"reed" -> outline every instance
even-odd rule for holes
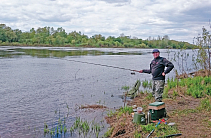
[[[78,133],[79,136],[83,135],[83,137],[87,137],[90,132],[91,135],[91,133],[95,135],[95,137],[99,137],[99,134],[101,130],[102,126],[98,123],[97,123],[93,120],[90,122],[86,120],[83,120],[79,117],[78,116],[72,126],[68,129],[66,125],[65,124],[65,119],[66,119],[65,117],[63,122],[61,119],[58,119],[57,125],[54,128],[48,129],[48,126],[45,122],[44,125],[44,133],[45,135],[50,133],[51,137],[55,136],[60,137],[60,135],[64,135],[69,132],[71,135],[71,137],[73,133]],[[67,131],[68,130],[70,131]]]

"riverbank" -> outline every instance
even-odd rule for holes
[[[202,137],[211,137],[211,92],[211,82],[210,77],[194,76],[196,77],[191,77],[178,80],[170,80],[165,87],[163,102],[165,102],[168,118],[167,123],[174,122],[175,124],[174,126],[170,127],[162,123],[159,127],[155,129],[155,132],[149,137],[163,136],[178,133],[183,134],[179,137],[189,137],[193,138]],[[124,114],[119,114],[120,111],[118,111],[111,116],[106,117],[107,123],[111,124],[110,125],[110,131],[106,134],[110,137],[125,138],[131,137],[131,138],[135,137],[137,138],[142,137],[146,137],[151,131],[155,127],[156,123],[145,125],[139,125],[132,123],[132,115],[128,112]],[[143,112],[147,113],[148,109],[148,104],[154,102],[154,99],[150,93],[139,93],[138,96],[131,101],[127,102],[129,107],[135,105],[143,107]],[[201,89],[196,90],[198,91],[191,90],[191,93],[189,93],[190,89],[195,88],[193,85],[195,85]],[[201,95],[197,95],[197,93],[201,93]],[[194,93],[196,96],[195,98]]]

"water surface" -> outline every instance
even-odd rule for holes
[[[106,114],[106,110],[99,110],[95,111],[91,110],[78,110],[78,106],[84,105],[101,104],[106,106],[111,109],[115,109],[123,106],[123,100],[118,96],[123,94],[122,86],[133,86],[137,80],[151,80],[151,75],[147,74],[141,74],[131,75],[131,71],[126,69],[134,69],[138,70],[143,69],[148,69],[150,62],[153,58],[151,53],[151,49],[97,48],[66,48],[50,47],[16,47],[6,46],[4,47],[0,47],[0,96],[1,94],[0,103],[0,135],[2,138],[15,137],[44,137],[44,132],[43,134],[44,123],[48,123],[49,127],[53,127],[58,119],[66,117],[66,123],[68,128],[73,125],[76,117],[81,117],[88,120],[94,120],[98,121],[102,120]],[[162,56],[170,58],[174,55],[169,55],[167,48],[160,51]],[[92,65],[94,64],[108,65],[125,69],[115,68],[97,65]],[[108,126],[105,122],[103,122],[105,127],[102,130],[101,135],[105,132]],[[167,77],[174,76],[173,70]],[[78,137],[76,133],[72,137]],[[92,64],[82,63],[82,62],[87,62]],[[66,137],[71,137],[71,135],[66,135]]]

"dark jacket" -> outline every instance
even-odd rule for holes
[[[149,69],[145,69],[144,68],[143,73],[150,73],[148,74],[152,73],[152,79],[155,80],[165,80],[165,76],[162,75],[163,71],[166,74],[170,72],[174,67],[174,65],[169,61],[165,58],[159,56],[159,57],[156,58],[151,61],[150,65],[150,69],[148,70]],[[165,67],[167,67],[166,70],[165,69],[164,71]]]

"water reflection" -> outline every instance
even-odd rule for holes
[[[118,51],[102,51],[102,49],[97,50],[83,49],[72,49],[68,50],[58,49],[59,48],[55,49],[47,48],[46,49],[32,48],[27,49],[25,48],[16,48],[14,47],[10,48],[6,47],[8,48],[2,49],[4,48],[0,49],[0,57],[5,58],[16,58],[20,57],[24,55],[29,55],[33,57],[43,58],[54,57],[58,57],[62,58],[68,56],[90,56],[107,55],[141,55],[143,54],[139,51]]]

